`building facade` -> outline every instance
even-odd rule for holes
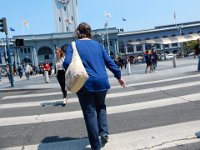
[[[113,58],[117,58],[119,56],[139,56],[143,55],[146,49],[150,49],[153,47],[157,49],[161,53],[167,52],[172,53],[179,53],[181,49],[180,50],[181,45],[180,43],[162,44],[153,44],[149,43],[137,44],[131,44],[138,41],[153,40],[165,37],[174,37],[180,35],[188,35],[196,33],[200,34],[200,21],[195,22],[189,22],[176,25],[157,26],[153,29],[144,30],[128,32],[123,32],[118,29],[114,27],[107,30],[105,28],[101,29],[97,29],[92,31],[93,39],[97,41],[101,44],[108,50],[108,41],[109,41],[110,56]],[[75,38],[72,32],[63,32],[61,33],[41,34],[35,35],[31,35],[15,36],[11,38],[9,43],[10,51],[11,58],[13,65],[18,65],[27,62],[36,66],[43,64],[48,61],[50,64],[55,65],[55,48],[61,48],[64,52],[67,47]],[[0,39],[0,64],[5,64],[7,63],[5,59],[6,51],[5,43],[4,39]],[[24,46],[16,46],[16,39],[24,39]],[[109,40],[105,39],[107,38],[107,32],[108,34]]]

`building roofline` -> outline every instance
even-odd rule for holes
[[[178,29],[181,25],[181,28],[185,28],[189,27],[200,26],[200,21],[193,21],[195,22],[190,22],[180,23],[176,25],[176,24],[169,25],[159,26],[154,27],[156,28],[150,29],[140,30],[127,32],[123,32],[118,34],[118,36],[124,36],[131,35],[136,34],[134,35],[141,34],[156,32],[165,31],[169,30],[173,30]],[[158,28],[158,27],[162,27],[163,28]]]

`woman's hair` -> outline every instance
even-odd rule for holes
[[[75,35],[78,39],[87,38],[92,39],[91,29],[90,25],[84,22],[83,22],[79,24],[75,31]]]
[[[58,49],[57,47],[56,52],[59,52],[61,57],[64,57],[64,53],[59,47]]]

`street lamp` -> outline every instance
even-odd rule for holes
[[[6,38],[2,38],[1,41],[2,39],[4,43],[5,41],[6,46],[5,47],[5,60],[8,61],[9,69],[10,79],[11,87],[14,87],[14,81],[12,71],[12,64],[11,60],[10,49],[9,45],[11,40],[12,39],[8,38],[8,34],[9,33],[5,32]]]
[[[104,28],[106,29],[106,33],[107,43],[107,50],[110,57],[110,45],[108,31],[108,20],[110,16],[110,14],[106,13],[105,14],[105,24]]]
[[[181,37],[182,33],[182,27],[183,26],[179,25],[179,34]],[[182,43],[180,41],[180,46],[181,54],[183,54],[183,52]]]

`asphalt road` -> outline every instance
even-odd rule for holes
[[[108,93],[107,102],[110,136],[109,142],[102,150],[153,150],[157,149],[174,150],[200,150],[200,141],[194,134],[200,130],[200,116],[200,95],[199,91],[200,87],[200,74],[196,71],[196,61],[190,58],[186,58],[177,62],[177,67],[174,69],[170,61],[158,63],[158,71],[148,74],[144,74],[145,64],[133,65],[131,67],[132,74],[128,76],[126,71],[122,70],[128,86],[124,89],[118,86],[117,81],[110,75],[109,79],[112,86]],[[16,150],[20,149],[27,150],[33,149],[44,150],[49,150],[58,149],[63,150],[67,149],[74,150],[87,150],[89,146],[87,138],[87,134],[84,122],[78,101],[76,95],[69,93],[69,102],[65,107],[48,105],[42,108],[41,104],[47,102],[62,101],[62,96],[59,87],[56,82],[56,79],[51,79],[51,83],[45,85],[42,78],[33,77],[30,81],[15,81],[19,83],[18,90],[7,88],[6,84],[0,87],[5,87],[0,90],[0,150]]]

